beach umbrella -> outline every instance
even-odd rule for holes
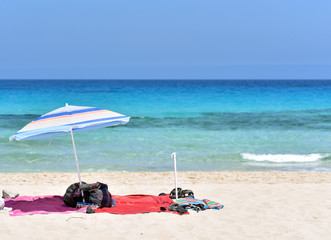
[[[129,122],[130,117],[111,111],[93,107],[79,106],[72,106],[67,104],[65,106],[43,115],[28,124],[20,130],[14,135],[9,138],[10,142],[14,140],[20,141],[51,137],[63,135],[70,133],[71,135],[77,170],[80,184],[81,184],[81,178],[73,133],[105,127],[123,125]]]

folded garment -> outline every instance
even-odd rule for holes
[[[223,208],[225,206],[217,202],[206,199],[201,200],[206,203],[204,204],[206,204],[208,208],[213,209],[214,209],[218,210]]]

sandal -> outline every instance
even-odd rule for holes
[[[172,199],[176,199],[176,189],[174,188],[170,193],[170,198]],[[181,188],[177,188],[178,198],[182,197],[181,196],[182,189]]]
[[[190,197],[195,198],[194,195],[193,191],[191,190],[182,190],[181,193],[181,198]]]
[[[175,203],[169,206],[169,211],[175,211],[179,213],[179,214],[183,214],[187,212],[188,212],[188,210],[179,204],[177,203]]]

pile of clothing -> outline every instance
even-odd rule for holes
[[[208,209],[212,209],[219,210],[221,209],[225,206],[217,202],[206,199],[196,199],[192,190],[182,190],[181,188],[177,188],[177,194],[178,198],[175,203],[169,206],[169,210],[183,214],[187,213],[189,209],[197,211],[197,212],[202,211]],[[176,189],[173,189],[170,193],[170,198],[175,199],[176,199]]]

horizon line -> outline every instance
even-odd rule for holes
[[[314,81],[327,81],[331,80],[331,78],[317,78],[319,79],[311,78],[308,79],[304,78],[303,79],[297,78],[293,79],[289,78],[290,79],[282,78],[267,79],[257,78],[259,79],[249,78],[245,79],[241,78],[235,79],[206,79],[202,78],[198,79],[191,79],[187,78],[183,79],[157,79],[147,78],[149,79],[142,78],[136,79],[132,78],[124,79],[115,79],[109,78],[111,79],[104,78],[100,79],[88,78],[90,79],[84,78],[67,78],[69,79],[63,78],[58,78],[60,79],[52,78],[36,78],[38,79],[30,78],[16,78],[11,79],[11,78],[7,79],[3,78],[4,79],[0,79],[0,81],[8,80],[12,81],[16,81],[27,80],[25,81],[37,80],[44,81],[42,80],[57,81],[77,80],[86,81],[92,80],[97,81],[149,81],[203,81],[201,80],[208,81]]]

